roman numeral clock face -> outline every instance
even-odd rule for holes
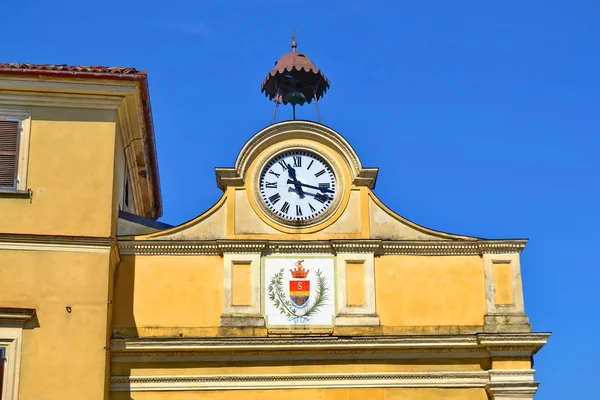
[[[331,167],[323,158],[313,153],[305,151],[290,151],[276,156],[267,163],[260,176],[260,191],[263,202],[272,213],[284,220],[300,224],[309,222],[321,215],[330,207],[336,195],[336,177]]]

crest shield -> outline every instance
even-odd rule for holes
[[[290,298],[295,305],[299,307],[305,306],[308,301],[310,297],[310,280],[289,280],[289,292]]]
[[[299,278],[307,278],[309,270],[304,268],[302,264],[305,260],[300,260],[295,263],[295,269],[290,269],[291,274],[294,279],[289,281],[289,295],[294,305],[300,308],[306,306],[310,296],[310,280],[303,279],[301,280],[296,280]]]

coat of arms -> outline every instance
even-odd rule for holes
[[[329,289],[327,280],[320,268],[313,272],[314,277],[310,277],[311,271],[303,266],[304,260],[298,260],[295,264],[295,268],[288,271],[283,268],[273,275],[268,286],[268,296],[274,307],[289,321],[296,323],[304,323],[310,321],[326,305],[329,298]],[[314,290],[311,291],[311,280],[314,285]]]

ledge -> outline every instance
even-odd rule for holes
[[[103,252],[109,251],[113,245],[113,239],[109,237],[68,236],[27,234],[20,234],[0,233],[0,250],[21,250],[68,251],[80,251]]]
[[[32,197],[32,193],[30,189],[26,190],[20,190],[4,189],[0,189],[0,198],[18,198],[29,199]]]
[[[288,358],[293,359],[340,359],[407,358],[423,357],[436,358],[456,357],[469,358],[481,358],[515,353],[533,355],[546,343],[550,334],[546,333],[531,333],[491,334],[480,333],[459,335],[425,335],[350,337],[313,336],[309,337],[254,337],[232,338],[147,338],[113,339],[111,343],[111,351],[114,362],[141,361],[145,358],[162,359],[169,361],[212,360],[252,360],[258,358],[280,360]]]
[[[488,373],[483,371],[443,371],[439,372],[403,372],[391,373],[387,372],[367,373],[294,374],[228,375],[182,375],[160,376],[111,376],[110,383],[111,392],[156,391],[187,391],[210,390],[260,390],[302,388],[345,388],[408,387],[415,388],[419,387],[466,388],[485,388],[488,382]]]
[[[14,323],[23,324],[31,319],[35,315],[36,311],[35,309],[23,308],[0,308],[0,325],[7,323]]]

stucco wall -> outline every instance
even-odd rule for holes
[[[412,256],[398,255],[396,256],[385,256],[375,259],[375,275],[377,312],[383,326],[424,326],[447,325],[483,325],[483,318],[486,312],[485,291],[482,259],[477,256]]]
[[[33,200],[8,198],[2,199],[2,217],[0,221],[0,232],[15,233],[63,235],[110,236],[112,222],[113,174],[115,151],[115,111],[40,107],[26,107],[32,115],[27,185],[33,192]]]
[[[110,269],[108,253],[95,253],[56,251],[0,251],[0,282],[4,282],[0,295],[0,304],[4,307],[36,308],[36,317],[26,325],[23,334],[19,398],[40,400],[71,399],[104,399],[106,358],[108,297]],[[71,307],[70,314],[66,309],[67,305]]]
[[[207,328],[205,333],[214,335],[219,325],[219,319],[222,313],[222,295],[223,273],[222,258],[218,256],[125,256],[117,268],[115,283],[113,329],[127,334],[136,333],[143,336],[162,335],[175,335],[186,332],[186,328]]]

